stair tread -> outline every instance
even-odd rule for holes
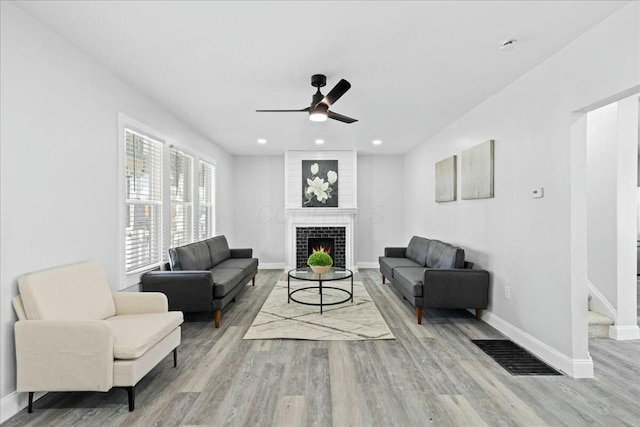
[[[604,314],[592,311],[588,311],[588,324],[591,325],[612,325],[614,324],[614,320]]]

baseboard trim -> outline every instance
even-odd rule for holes
[[[609,338],[616,340],[635,340],[640,339],[640,328],[636,325],[623,326],[617,325],[613,325],[609,327]]]
[[[16,414],[28,406],[28,393],[15,391],[0,400],[0,423],[3,423]],[[47,392],[38,392],[34,394],[34,402],[44,396]]]
[[[260,263],[258,267],[259,270],[284,270],[285,268],[285,263]]]
[[[379,263],[377,262],[358,262],[357,264],[358,268],[369,269],[379,269]]]
[[[592,358],[584,359],[573,359],[553,348],[494,314],[490,312],[482,312],[482,320],[484,321],[505,335],[519,345],[531,352],[546,363],[555,368],[574,378],[594,378],[594,370]]]

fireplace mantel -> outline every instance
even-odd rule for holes
[[[315,218],[319,217],[342,216],[355,216],[358,212],[358,208],[342,208],[339,207],[335,208],[285,208],[284,212],[286,216],[309,217]]]
[[[287,270],[295,268],[296,264],[296,227],[345,227],[345,240],[346,268],[355,272],[357,271],[355,260],[354,248],[355,236],[355,217],[358,211],[358,208],[285,208],[285,216],[287,224],[286,229],[286,266]]]

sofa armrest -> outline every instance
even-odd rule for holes
[[[230,249],[231,254],[231,258],[252,258],[252,251],[254,251],[250,248],[242,248],[238,249]]]
[[[405,258],[406,256],[406,247],[385,247],[384,250],[384,257],[401,258]]]
[[[107,322],[102,320],[24,320],[16,322],[14,326],[15,334],[17,371],[17,391],[108,391],[113,385],[113,340],[111,328]]]
[[[211,311],[212,309],[214,283],[211,271],[153,271],[145,273],[141,278],[141,287],[143,292],[160,292],[166,295],[168,302],[168,309],[172,311],[176,310],[181,311],[188,312]]]
[[[117,315],[139,314],[150,313],[159,313],[168,311],[168,302],[165,294],[158,292],[113,292],[113,296]]]
[[[489,273],[485,270],[461,269],[425,269],[423,284],[423,307],[438,308],[486,308],[488,303]]]

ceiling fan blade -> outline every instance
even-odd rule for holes
[[[331,91],[326,95],[322,101],[325,104],[330,107],[334,103],[342,96],[351,88],[351,84],[347,81],[342,78]]]
[[[330,111],[328,111],[328,117],[332,119],[340,121],[346,123],[350,123],[357,122],[358,120]]]
[[[256,110],[256,112],[308,112],[310,109],[310,107],[306,107],[308,108],[301,109],[297,109],[293,110],[294,109],[286,110]]]

